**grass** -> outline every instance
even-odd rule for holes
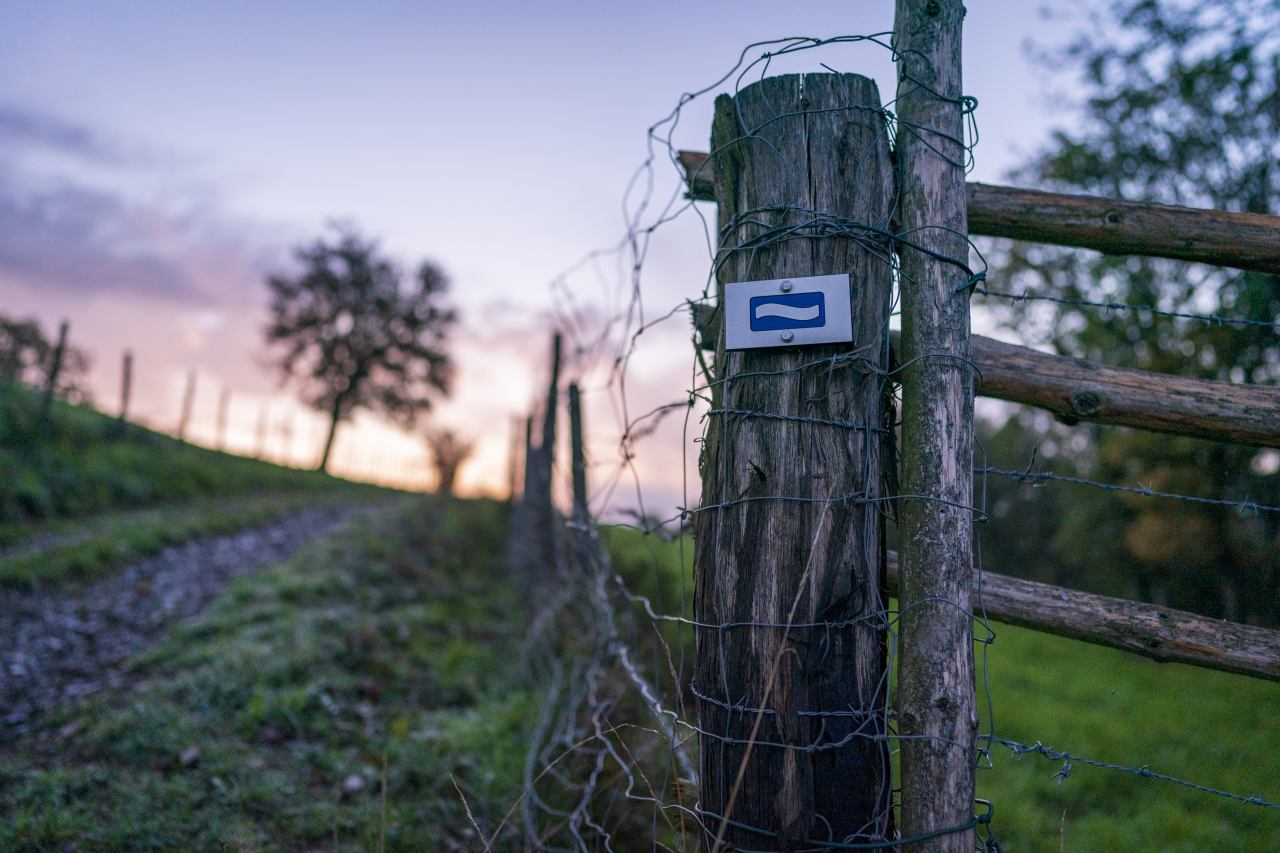
[[[324,503],[366,501],[389,496],[388,490],[189,445],[133,424],[125,425],[89,407],[55,403],[48,421],[40,416],[38,396],[26,388],[0,385],[0,585],[19,586],[92,579],[129,560],[196,536],[221,533],[268,522],[288,512]]]
[[[488,831],[517,796],[524,757],[522,736],[532,701],[507,679],[519,629],[501,562],[506,510],[496,503],[413,501],[318,544],[283,565],[236,581],[205,615],[179,629],[159,648],[133,664],[142,683],[125,697],[105,698],[46,720],[39,732],[16,745],[0,760],[0,849],[64,850],[252,849],[474,849],[481,845],[457,791],[463,791],[475,820]]]
[[[317,472],[294,469],[198,447],[133,424],[126,425],[87,406],[56,402],[47,421],[40,416],[38,395],[23,387],[0,385],[0,545],[7,545],[37,533],[42,525],[58,519],[75,519],[106,512],[273,492],[329,489],[342,481]]]
[[[212,608],[133,665],[140,684],[135,691],[57,713],[0,757],[0,849],[380,849],[477,849],[518,798],[529,722],[536,714],[541,688],[523,681],[518,652],[524,618],[522,599],[502,568],[505,510],[490,502],[413,500],[317,545],[286,564],[233,582]],[[1129,766],[1142,767],[1247,795],[1280,796],[1280,686],[1247,678],[1155,663],[1123,653],[998,624],[985,666],[1000,736]],[[1060,782],[1062,763],[1034,755],[1014,756],[998,745],[979,775],[979,794],[996,805],[992,829],[1005,850],[1189,850],[1262,851],[1280,849],[1280,814],[1165,782],[1076,763]],[[688,545],[615,529],[606,533],[617,571],[662,611],[680,611],[690,592]],[[688,639],[677,626],[663,626],[669,643]],[[624,618],[624,623],[648,632],[643,619]]]
[[[995,623],[996,642],[987,650],[985,669],[980,644],[976,667],[982,686],[990,686],[998,735],[1027,744],[1037,743],[1083,757],[1151,770],[1246,796],[1264,795],[1274,803],[1280,796],[1280,684],[1174,664],[1161,664],[1119,651]],[[1065,780],[1057,780],[1063,762],[1029,754],[1017,758],[1005,747],[993,746],[990,766],[978,771],[978,795],[995,803],[993,831],[1005,850],[1280,851],[1280,811],[1242,804],[1170,783],[1074,763]],[[661,612],[679,612],[692,595],[691,543],[642,537],[629,529],[607,531],[615,566],[633,591],[649,596]],[[668,643],[686,642],[686,660],[691,660],[691,643],[686,633],[663,626]],[[986,702],[980,702],[984,734],[990,719]]]
[[[63,521],[46,526],[28,546],[20,543],[0,556],[0,586],[29,587],[40,584],[92,580],[133,559],[149,555],[196,537],[225,533],[265,524],[289,513],[331,504],[349,502],[358,497],[349,490],[337,488],[320,492],[295,492],[236,498],[212,498],[174,506],[105,514],[77,522]]]

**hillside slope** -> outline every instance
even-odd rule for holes
[[[48,420],[41,418],[38,395],[23,387],[0,386],[0,526],[28,523],[212,497],[228,497],[267,491],[322,489],[334,485],[336,479],[323,474],[284,467],[187,444],[135,424],[124,424],[87,406],[56,402]]]
[[[130,557],[147,554],[198,535],[226,532],[270,521],[282,514],[323,503],[371,500],[390,494],[387,490],[191,445],[134,424],[124,424],[87,406],[55,403],[48,419],[42,417],[38,395],[23,387],[0,386],[0,584],[17,585],[91,577]]]

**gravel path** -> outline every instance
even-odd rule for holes
[[[261,527],[195,540],[133,563],[111,577],[88,586],[70,589],[53,587],[36,591],[0,590],[0,742],[22,735],[41,712],[64,702],[124,684],[127,675],[123,666],[129,657],[155,645],[174,622],[196,615],[231,579],[283,561],[307,543],[342,526],[360,507],[345,506],[308,509]]]

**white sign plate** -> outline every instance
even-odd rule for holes
[[[850,280],[847,274],[831,275],[732,283],[726,284],[724,293],[726,349],[733,350],[848,342],[853,340],[850,299]]]

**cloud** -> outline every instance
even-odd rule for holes
[[[0,103],[0,281],[12,286],[59,294],[126,294],[204,307],[241,301],[258,286],[277,255],[260,237],[264,232],[279,236],[279,230],[226,214],[216,191],[191,187],[175,194],[172,166],[180,161],[125,149],[90,127]],[[146,195],[145,188],[158,183],[167,189],[161,200]]]
[[[47,114],[22,108],[12,104],[0,103],[0,144],[10,149],[16,146],[54,149],[63,153],[98,162],[119,163],[134,159],[119,147],[88,127]]]
[[[131,214],[122,199],[94,189],[67,185],[22,198],[6,193],[0,194],[0,275],[32,288],[90,292],[106,290],[125,291],[181,299],[199,298],[199,290],[180,266],[159,255],[142,252],[122,254],[104,237],[128,221]]]

